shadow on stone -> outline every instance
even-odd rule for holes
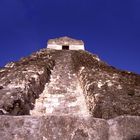
[[[136,135],[138,136],[134,136],[129,139],[130,140],[140,140],[140,135]]]
[[[76,139],[84,140],[88,140],[88,133],[86,131],[85,133],[83,129],[77,129],[75,132],[75,134],[73,138],[73,140],[78,140]]]

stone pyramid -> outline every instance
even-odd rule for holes
[[[101,60],[96,55],[80,49],[74,50],[58,50],[45,48],[35,53],[34,53],[27,57],[21,59],[17,62],[13,62],[9,63],[4,67],[0,69],[0,121],[1,119],[0,128],[0,140],[68,140],[132,140],[140,139],[140,75],[131,72],[119,70],[107,64]],[[62,39],[68,41],[67,37]]]

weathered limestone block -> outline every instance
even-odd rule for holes
[[[121,117],[116,117],[118,118],[108,120],[109,128],[109,140],[140,140],[140,117],[136,116],[119,116]]]
[[[74,116],[47,116],[43,117],[23,116],[0,116],[0,122],[1,120],[0,127],[0,140],[107,140],[108,138],[108,124],[107,124],[106,120],[89,117],[86,118]]]

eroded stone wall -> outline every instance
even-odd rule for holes
[[[122,116],[109,120],[99,119],[91,117],[86,117],[86,118],[74,116],[46,116],[42,117],[24,116],[17,116],[13,117],[5,116],[0,116],[1,123],[0,124],[0,140],[53,140],[139,140],[140,138],[140,117]]]
[[[54,59],[50,59],[50,53],[48,52],[44,53],[43,50],[41,51],[36,53],[28,57],[24,58],[17,62],[13,62],[6,65],[4,68],[0,69],[0,114],[5,115],[28,115],[30,110],[34,107],[35,99],[39,97],[39,95],[44,89],[44,85],[48,82],[50,78],[51,70],[54,66]]]
[[[108,65],[99,59],[97,56],[84,51],[73,51],[72,54],[74,68],[78,78],[84,91],[87,105],[93,117],[108,119],[122,115],[136,115],[140,116],[140,75],[135,74],[130,72],[124,71],[119,70],[113,67]]]

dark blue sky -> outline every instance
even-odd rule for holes
[[[140,74],[140,0],[0,0],[0,67],[10,61],[15,61],[22,57],[28,56],[30,54],[42,48],[46,47],[46,43],[48,39],[53,38],[64,36],[69,36],[78,39],[82,39],[85,43],[86,50],[98,54],[100,58],[107,62],[109,64],[121,69],[132,71]]]

